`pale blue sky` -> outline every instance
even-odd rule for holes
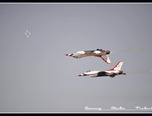
[[[93,107],[109,108],[112,106],[122,106],[129,109],[138,106],[145,107],[143,106],[152,107],[152,65],[151,61],[152,57],[152,43],[151,39],[152,35],[152,4],[0,4],[0,68],[0,112],[81,112],[85,112],[84,106]],[[103,77],[104,78],[77,77],[78,74],[88,70],[106,70],[113,67],[118,61],[125,61],[122,70],[128,74],[125,76],[118,76],[115,78],[111,78]],[[80,59],[76,59],[64,56],[65,53],[72,53],[81,50],[92,50],[99,48],[109,50],[113,52],[109,56],[111,60],[112,64],[106,64],[102,59],[93,57],[88,57]],[[30,38],[26,38],[25,33],[27,29],[31,32]]]

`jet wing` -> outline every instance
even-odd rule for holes
[[[110,64],[111,62],[108,55],[102,55],[101,57],[106,63]]]
[[[79,58],[89,56],[93,56],[95,54],[93,52],[89,51],[79,51],[73,54],[73,56],[75,56]]]
[[[85,52],[85,56],[93,56],[97,53],[94,53],[94,51],[89,50],[87,51],[83,51]]]

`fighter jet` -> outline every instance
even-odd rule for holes
[[[121,69],[121,68],[123,64],[123,62],[121,61],[119,62],[118,63],[114,68],[113,68],[106,71],[94,71],[90,70],[80,74],[77,76],[84,76],[97,77],[108,76],[112,78],[118,75],[126,75],[126,73],[124,73]]]
[[[79,51],[75,53],[69,54],[65,54],[66,56],[70,56],[76,58],[80,58],[90,56],[94,56],[102,58],[107,64],[111,63],[110,59],[109,58],[108,54],[110,54],[110,51],[109,50],[97,49],[95,50],[91,50],[83,51]]]

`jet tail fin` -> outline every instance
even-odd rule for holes
[[[108,55],[102,55],[101,58],[108,64],[112,63],[111,62]]]
[[[121,68],[123,64],[123,62],[121,61],[119,62],[118,62],[116,66],[115,66],[111,69],[109,70],[113,70],[117,71],[121,70]]]

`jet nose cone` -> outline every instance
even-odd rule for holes
[[[82,76],[80,73],[78,76]]]
[[[65,56],[68,56],[68,54],[65,54]]]
[[[110,54],[110,51],[108,50],[107,49],[106,54]]]

